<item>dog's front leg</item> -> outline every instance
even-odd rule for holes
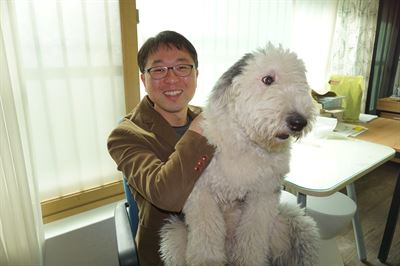
[[[186,263],[191,266],[204,265],[222,266],[226,264],[225,247],[225,225],[222,213],[215,200],[206,188],[195,187],[188,199],[183,210],[188,228],[188,239],[186,255]]]
[[[272,265],[277,266],[309,266],[318,265],[320,240],[317,226],[314,220],[310,216],[306,216],[303,209],[296,205],[284,204],[280,204],[278,217],[271,223],[270,248],[270,252],[269,256]]]
[[[269,233],[270,224],[275,218],[277,214],[278,197],[274,195],[267,195],[263,193],[249,193],[246,197],[245,203],[242,210],[242,215],[239,224],[235,233],[235,239],[232,263],[234,265],[259,266],[268,264],[267,260],[269,247]]]

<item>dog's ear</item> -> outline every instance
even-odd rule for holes
[[[249,53],[246,54],[226,71],[219,79],[211,92],[209,99],[209,102],[213,102],[213,104],[217,104],[220,107],[222,107],[229,103],[233,99],[230,95],[233,82],[234,78],[242,73],[244,67],[248,65],[249,60],[255,56]]]
[[[220,108],[225,107],[228,102],[230,98],[230,87],[232,84],[232,82],[227,80],[222,79],[222,76],[217,82],[212,91],[208,100],[209,103],[213,106],[217,106]]]

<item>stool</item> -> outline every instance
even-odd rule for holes
[[[343,266],[343,262],[336,244],[336,236],[340,234],[350,223],[356,211],[356,205],[354,201],[344,194],[339,192],[337,192],[329,196],[321,197],[307,196],[306,214],[312,217],[316,222],[320,232],[321,240],[321,244],[319,257],[321,266],[334,266],[338,265]],[[284,202],[296,204],[297,200],[295,196],[285,191],[282,191],[281,198],[281,202]]]

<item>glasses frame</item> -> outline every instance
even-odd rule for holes
[[[170,66],[171,67],[163,66],[159,66],[151,67],[147,69],[145,69],[145,73],[149,73],[150,77],[155,80],[159,80],[163,79],[168,75],[168,71],[171,70],[172,70],[177,77],[186,77],[190,75],[195,67],[194,65],[190,64],[176,64],[178,65]],[[160,77],[154,78],[151,73],[153,73],[150,71],[156,68],[165,70],[165,75],[162,77]],[[190,70],[187,75],[181,75],[181,74],[177,72],[176,68],[180,66],[186,66],[190,67]]]

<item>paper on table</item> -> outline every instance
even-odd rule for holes
[[[378,117],[377,115],[365,114],[361,113],[359,117],[359,121],[363,123],[367,123],[372,120]]]
[[[322,138],[326,137],[331,133],[333,132],[337,124],[337,119],[335,118],[331,118],[327,117],[317,116],[315,123],[314,123],[312,131],[310,133],[310,137],[318,138]]]
[[[346,123],[338,123],[334,131],[338,134],[342,135],[347,137],[350,136],[354,137],[368,130],[367,128],[359,125],[355,125]]]

